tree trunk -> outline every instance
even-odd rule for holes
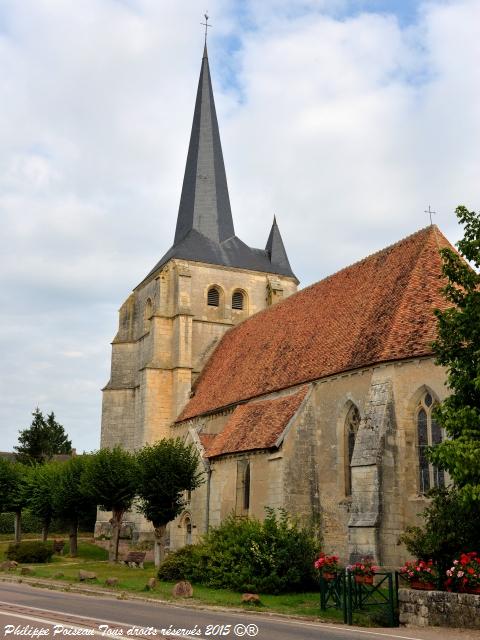
[[[109,561],[114,563],[118,562],[118,555],[119,539],[122,520],[124,512],[123,510],[119,511],[115,510],[112,510],[112,517],[110,523],[112,528],[111,533],[111,537],[109,547]]]
[[[48,537],[51,519],[49,518],[45,518],[43,522],[42,533],[42,541],[45,542],[47,541]]]
[[[21,542],[22,531],[21,528],[21,510],[17,510],[19,511],[15,511],[14,525],[14,529],[15,541],[17,543]]]
[[[154,553],[155,567],[158,568],[165,557],[165,541],[166,525],[162,525],[154,528],[155,540]]]
[[[70,523],[69,536],[69,546],[70,556],[76,557],[78,553],[78,542],[77,538],[78,528],[78,520],[76,519]]]

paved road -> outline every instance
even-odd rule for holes
[[[480,640],[480,633],[474,632],[401,629],[360,629],[331,624],[303,622],[262,615],[196,609],[189,607],[152,602],[130,601],[98,596],[74,594],[37,588],[24,584],[0,582],[0,638],[11,638],[44,637],[50,638],[79,637],[197,638],[201,640],[228,637],[234,640],[241,637],[247,640],[253,637],[265,640],[382,640],[389,638],[416,640]],[[181,633],[177,635],[171,634],[172,629],[195,630],[196,634]]]

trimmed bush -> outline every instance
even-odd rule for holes
[[[311,530],[289,520],[286,512],[280,511],[278,516],[273,510],[267,510],[267,515],[263,523],[256,519],[228,517],[220,527],[209,532],[200,544],[187,546],[172,554],[162,563],[158,574],[160,579],[178,580],[185,579],[216,588],[228,588],[237,591],[251,591],[265,593],[277,593],[303,591],[316,586],[318,578],[315,574],[313,564],[318,551],[318,544]]]
[[[7,559],[14,560],[19,563],[42,563],[49,562],[53,554],[53,548],[51,544],[33,540],[29,540],[23,542],[10,544],[6,553]]]

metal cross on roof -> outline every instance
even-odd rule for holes
[[[430,206],[429,204],[428,210],[425,210],[424,213],[428,213],[429,215],[430,220],[430,224],[433,225],[432,217],[432,213],[434,215],[437,213],[434,211],[432,211]]]
[[[208,24],[208,20],[209,18],[208,13],[204,13],[205,23],[200,23],[201,25],[205,27],[205,45],[207,41],[208,28],[211,28],[212,25]]]

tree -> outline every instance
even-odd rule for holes
[[[480,528],[480,511],[478,507],[473,509],[462,500],[458,490],[454,488],[439,488],[430,491],[431,502],[422,514],[424,521],[423,527],[414,526],[408,528],[400,537],[399,541],[404,543],[411,554],[416,558],[424,560],[434,559],[440,566],[442,570],[451,566],[452,559],[458,554],[476,549],[478,544],[478,532]]]
[[[28,482],[29,469],[23,465],[17,462],[13,462],[0,458],[0,511],[11,512],[15,513],[15,542],[21,542],[21,516],[23,508],[26,506],[28,492],[27,488]]]
[[[119,538],[122,520],[124,515],[131,507],[137,491],[138,476],[136,459],[134,455],[120,447],[116,447],[112,449],[101,449],[90,457],[82,479],[84,493],[103,510],[112,512],[111,524],[112,530],[109,552],[109,560],[114,562],[118,561],[118,552]]]
[[[52,462],[41,465],[36,465],[31,471],[28,484],[28,506],[30,510],[42,520],[42,537],[43,541],[47,541],[51,521],[55,514],[55,492],[59,481],[60,473],[60,463]]]
[[[67,523],[69,528],[69,543],[71,556],[76,556],[78,549],[78,542],[77,537],[79,520],[91,511],[95,506],[88,494],[85,493],[83,481],[83,476],[88,463],[86,455],[73,457],[69,460],[59,466],[59,472],[58,481],[54,491],[54,508],[59,517]]]
[[[429,457],[432,463],[448,472],[459,492],[459,497],[466,503],[474,504],[478,510],[480,503],[480,294],[480,216],[460,205],[456,210],[457,217],[464,226],[464,236],[457,244],[460,255],[448,248],[442,249],[443,273],[449,281],[444,288],[444,296],[453,305],[444,311],[436,310],[438,321],[438,336],[433,345],[437,364],[447,367],[447,383],[452,393],[437,407],[435,418],[444,427],[449,438],[429,451]],[[466,261],[470,262],[475,268],[470,267]]]
[[[55,420],[55,416],[53,412],[49,413],[46,420],[38,406],[32,414],[33,418],[30,428],[20,431],[19,439],[20,445],[14,448],[18,453],[17,457],[19,461],[26,463],[37,462],[42,463],[46,460],[51,460],[55,454],[68,454],[72,452],[71,442],[64,430],[64,427]]]
[[[184,507],[184,492],[195,490],[203,481],[203,473],[198,470],[199,464],[199,457],[192,445],[187,445],[180,439],[162,439],[153,446],[146,446],[138,452],[139,486],[138,484],[139,504],[138,508],[153,525],[155,534],[155,565],[158,567],[164,555],[164,538],[167,524],[180,514]]]

